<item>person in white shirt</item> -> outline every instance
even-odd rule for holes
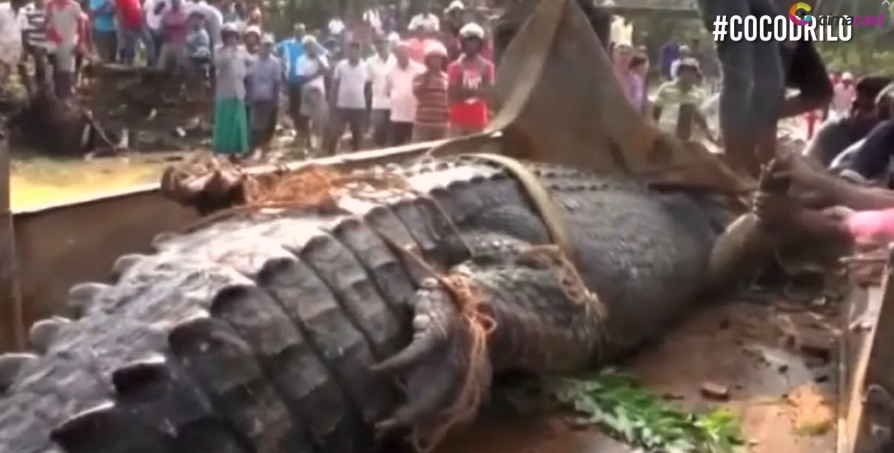
[[[307,147],[313,149],[315,138],[321,138],[326,125],[328,112],[326,97],[325,78],[330,69],[328,60],[315,37],[309,35],[304,38],[303,42],[305,54],[298,59],[296,71],[301,89],[301,97],[299,113],[307,125]]]
[[[19,21],[11,3],[0,3],[0,83],[6,83],[13,67],[19,62],[22,52],[22,34]]]
[[[846,116],[851,109],[851,105],[856,95],[854,83],[854,78],[852,74],[848,72],[843,74],[839,81],[834,84],[834,92],[831,104],[831,113],[837,118]]]
[[[145,0],[143,8],[146,26],[151,37],[151,49],[147,49],[147,65],[154,66],[161,48],[162,40],[162,30],[161,19],[164,12],[169,6],[171,0]]]
[[[408,26],[408,30],[423,30],[429,32],[436,32],[440,31],[440,20],[434,11],[437,11],[437,7],[430,4],[426,6],[426,11],[413,17]]]
[[[34,78],[39,84],[48,83],[47,56],[54,46],[47,38],[46,15],[46,7],[43,0],[37,0],[26,5],[19,10],[18,20],[22,31],[24,56],[19,63],[19,75],[28,92],[32,93],[35,87],[25,65],[26,57],[32,59],[34,70]]]
[[[393,146],[403,145],[411,141],[417,106],[417,100],[413,90],[413,81],[416,76],[426,71],[424,66],[410,58],[410,47],[408,43],[402,42],[395,47],[394,54],[394,64],[390,66],[386,76],[386,91],[388,96],[390,108],[389,131],[389,144]]]
[[[390,107],[386,87],[386,75],[391,65],[395,64],[394,59],[389,50],[389,43],[383,36],[376,37],[375,46],[376,54],[369,58],[366,63],[370,80],[372,97],[371,106],[370,121],[373,132],[373,141],[377,147],[387,146]]]
[[[363,133],[363,126],[366,110],[365,86],[369,79],[367,67],[360,59],[361,51],[360,42],[353,41],[348,44],[347,51],[347,57],[336,65],[333,72],[333,86],[332,100],[335,108],[331,120],[331,134],[327,149],[330,154],[335,154],[346,126],[351,130],[351,151],[358,151],[362,145]]]
[[[367,10],[363,13],[363,21],[377,34],[382,34],[382,22],[378,7],[374,7]]]

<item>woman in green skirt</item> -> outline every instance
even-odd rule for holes
[[[223,45],[215,51],[214,61],[216,72],[216,82],[212,149],[215,154],[225,155],[235,158],[246,155],[249,151],[249,130],[246,112],[245,95],[245,84],[249,55],[239,43],[239,33],[234,24],[228,23],[223,26],[221,33]]]

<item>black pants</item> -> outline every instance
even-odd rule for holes
[[[391,121],[389,124],[389,144],[392,146],[397,146],[410,143],[412,139],[413,126],[413,122],[397,122]]]
[[[389,125],[390,110],[380,109],[373,109],[370,113],[370,119],[372,130],[373,143],[378,147],[385,147],[388,143]]]
[[[301,115],[302,85],[297,83],[294,83],[287,86],[288,104],[288,113],[293,122],[296,133],[300,135],[306,136],[308,132],[308,119]]]
[[[734,41],[727,39],[717,43],[717,51],[723,74],[723,83],[719,100],[720,126],[726,142],[731,139],[752,142],[759,125],[776,122],[785,95],[785,71],[779,42],[770,41]],[[698,0],[706,28],[713,31],[715,17],[737,15],[744,17],[753,15],[759,18],[770,16],[771,20],[779,13],[771,0]]]
[[[331,154],[335,153],[346,126],[350,129],[351,135],[351,145],[352,151],[358,151],[362,144],[364,119],[366,115],[366,108],[355,109],[347,108],[336,108],[332,115],[329,144],[326,150]]]
[[[117,35],[117,31],[100,31],[94,30],[93,35],[94,45],[98,54],[103,61],[107,63],[116,63],[118,50]]]

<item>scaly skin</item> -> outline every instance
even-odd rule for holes
[[[480,296],[483,312],[493,317],[497,324],[487,343],[487,362],[478,370],[485,387],[493,374],[516,369],[541,374],[571,373],[608,363],[662,332],[673,319],[686,313],[712,278],[708,268],[712,247],[723,225],[711,220],[720,213],[707,198],[677,193],[660,193],[573,169],[540,165],[534,166],[566,217],[577,256],[576,269],[604,307],[604,317],[594,306],[569,295],[554,266],[545,266],[524,257],[525,248],[549,243],[549,234],[518,183],[501,169],[471,158],[425,162],[398,170],[421,195],[393,194],[377,202],[347,197],[339,201],[341,213],[289,210],[279,213],[250,212],[185,235],[163,235],[154,243],[155,255],[128,255],[115,264],[115,284],[82,284],[72,290],[70,303],[77,320],[45,320],[31,331],[35,354],[0,356],[0,451],[5,453],[74,452],[313,452],[368,453],[375,449],[376,425],[427,427],[442,420],[443,410],[453,403],[468,368],[469,334],[448,291],[398,248],[413,249],[441,273],[463,273]],[[372,369],[386,368],[405,378],[405,387],[398,386],[389,373]]]

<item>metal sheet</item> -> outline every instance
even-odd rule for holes
[[[839,443],[843,446],[841,453],[884,453],[892,451],[892,430],[894,426],[894,399],[891,394],[894,389],[894,342],[894,252],[889,258],[882,287],[871,288],[867,291],[863,307],[850,313],[849,336],[851,340],[849,350],[853,351],[854,363],[850,375],[847,415],[843,436]]]
[[[101,281],[107,278],[112,265],[119,256],[130,253],[148,252],[153,238],[159,233],[180,231],[198,219],[192,210],[184,208],[162,197],[157,183],[66,203],[49,205],[14,213],[11,224],[0,214],[0,246],[11,246],[11,242],[2,242],[2,238],[14,238],[18,255],[18,276],[23,312],[18,315],[13,308],[14,279],[0,280],[0,351],[23,349],[24,328],[37,320],[55,314],[64,314],[67,294],[72,285],[87,281]],[[293,169],[308,164],[322,164],[347,169],[392,163],[418,157],[439,142],[430,142],[298,162],[286,166]],[[11,253],[4,248],[0,257],[0,276],[12,276]],[[250,171],[271,171],[274,167],[259,167]],[[0,188],[0,200],[9,200],[3,194]],[[19,332],[19,342],[15,341],[14,332]]]
[[[22,324],[21,301],[18,285],[17,257],[14,238],[14,230],[10,205],[10,160],[8,143],[5,137],[0,137],[0,320],[7,319],[12,321],[1,325],[9,327],[0,330],[0,351],[8,349],[21,349],[24,345],[24,333]]]

